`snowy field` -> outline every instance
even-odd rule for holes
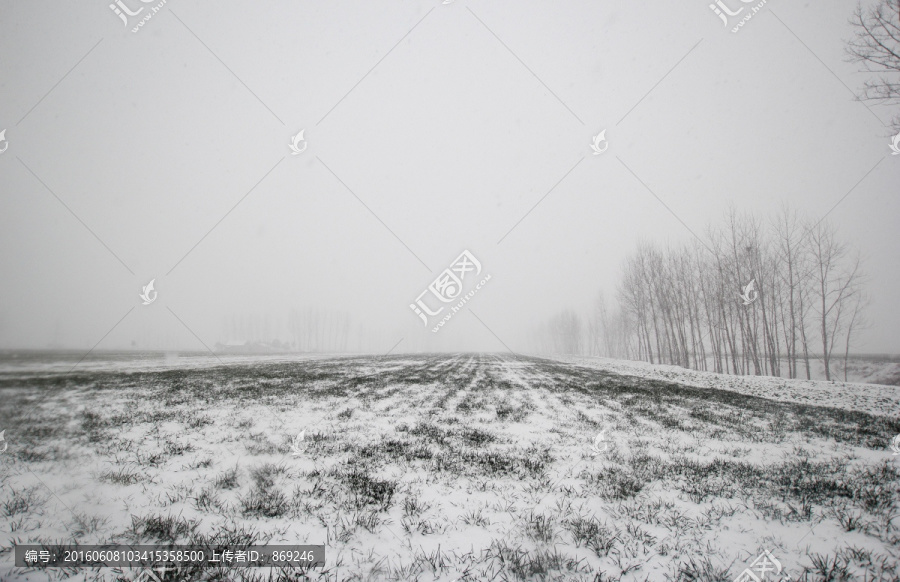
[[[326,543],[327,566],[305,573],[314,580],[733,580],[765,549],[777,558],[792,580],[900,580],[900,459],[888,444],[900,430],[897,388],[872,385],[725,377],[676,368],[591,358],[546,359],[497,355],[410,355],[381,357],[258,357],[161,364],[83,363],[69,374],[66,366],[7,365],[0,373],[0,424],[9,447],[0,457],[0,578],[4,580],[133,580],[137,571],[28,571],[11,567],[15,543]],[[303,573],[260,570],[186,571],[165,580],[304,580]],[[299,455],[290,445],[305,430]]]
[[[834,407],[873,414],[900,417],[900,386],[853,382],[777,378],[765,376],[736,376],[697,371],[670,365],[655,365],[644,362],[620,360],[597,357],[567,356],[555,356],[557,360],[619,374],[638,376],[644,378],[670,381],[697,387],[731,390],[748,395],[788,402]]]

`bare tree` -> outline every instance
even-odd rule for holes
[[[609,327],[608,322],[608,315],[605,298],[603,292],[599,291],[595,299],[594,308],[588,320],[588,355],[610,356],[610,343],[607,336]]]
[[[856,291],[850,300],[851,301],[850,316],[846,328],[844,359],[843,365],[844,381],[847,382],[847,374],[849,354],[852,339],[857,331],[866,327],[868,322],[864,317],[863,313],[868,303],[868,298],[862,291]]]
[[[900,104],[900,0],[878,0],[877,4],[865,10],[859,3],[849,23],[854,29],[854,37],[848,41],[846,49],[850,62],[862,63],[864,71],[877,75],[865,82],[861,99],[888,105]],[[894,129],[900,129],[900,114],[893,121]]]
[[[647,359],[650,363],[654,363],[654,353],[650,335],[650,315],[648,308],[650,301],[648,290],[649,286],[646,280],[645,271],[639,255],[627,258],[624,268],[623,278],[618,289],[619,300],[625,312],[629,314],[634,323],[636,339],[636,356],[640,359]]]
[[[784,205],[773,222],[773,232],[775,240],[776,273],[780,281],[783,296],[781,300],[783,323],[782,327],[788,360],[788,374],[790,378],[797,378],[798,342],[807,347],[804,351],[808,376],[809,378],[808,351],[806,332],[808,308],[804,308],[805,292],[808,288],[812,271],[808,245],[805,239],[805,228],[802,220],[798,213]]]
[[[582,343],[582,328],[580,319],[574,311],[569,310],[565,310],[556,315],[551,321],[552,323],[554,336],[557,338],[559,349],[562,353],[573,354],[580,354]]]
[[[826,379],[831,380],[831,356],[835,341],[842,330],[842,326],[846,326],[850,304],[858,290],[861,278],[860,263],[859,257],[849,257],[849,248],[838,241],[835,230],[830,224],[821,221],[808,230],[815,270],[814,275],[814,295],[816,302],[818,323],[820,328]]]

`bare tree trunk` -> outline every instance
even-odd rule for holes
[[[847,331],[845,339],[844,364],[844,382],[848,380],[847,374],[849,354],[852,336],[858,327],[862,327],[863,323],[861,313],[865,306],[866,300],[864,296],[860,293],[856,293],[854,299],[851,317],[847,327]]]

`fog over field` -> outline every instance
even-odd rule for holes
[[[895,107],[856,99],[871,76],[847,58],[854,2],[766,4],[735,33],[730,31],[755,5],[733,1],[732,11],[745,8],[728,26],[703,2],[675,7],[665,2],[626,3],[450,2],[310,3],[276,2],[263,9],[247,3],[166,3],[135,33],[131,29],[159,3],[122,2],[136,12],[126,25],[105,3],[44,6],[3,3],[0,126],[8,143],[0,159],[0,246],[0,347],[16,348],[204,350],[218,342],[294,341],[290,315],[317,311],[349,322],[347,350],[387,352],[398,340],[402,351],[534,349],[525,338],[560,310],[590,313],[599,291],[614,301],[624,260],[643,242],[678,245],[708,239],[706,228],[721,225],[730,209],[768,221],[786,203],[813,223],[825,217],[865,263],[868,326],[860,330],[853,352],[900,354],[898,199],[899,160],[889,149]],[[466,248],[493,278],[462,315],[436,334],[425,328],[408,306]],[[137,294],[153,279],[159,297],[144,307]],[[306,150],[295,156],[289,146],[302,129]],[[604,154],[594,155],[593,138],[605,130]],[[736,301],[749,276],[728,290]]]
[[[34,3],[0,2],[0,580],[208,581],[385,580],[900,581],[900,236],[900,0],[563,2],[488,0],[197,2],[171,0]],[[39,553],[94,544],[239,550],[303,546],[302,559],[235,567],[159,557],[123,563],[48,564]]]

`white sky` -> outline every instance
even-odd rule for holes
[[[92,347],[151,347],[162,341],[197,350],[225,339],[223,323],[234,315],[279,314],[309,307],[343,311],[378,335],[378,349],[452,349],[493,350],[521,346],[527,330],[561,308],[587,310],[598,290],[613,294],[622,261],[640,239],[678,243],[693,235],[628,172],[626,165],[699,235],[730,206],[765,215],[785,201],[818,218],[861,182],[828,217],[865,256],[873,321],[857,351],[900,353],[899,267],[900,158],[889,156],[889,108],[867,108],[852,97],[865,78],[843,57],[854,1],[769,2],[735,35],[725,28],[704,0],[627,2],[440,1],[211,3],[170,0],[136,35],[100,0],[51,4],[0,1],[0,124],[10,145],[0,159],[0,347]],[[469,313],[460,313],[437,335],[425,328],[407,306],[464,248],[473,251],[493,280],[467,305],[494,333]],[[137,293],[154,277],[159,300],[143,307]],[[609,151],[591,156],[590,138],[606,128]],[[309,149],[293,157],[287,143],[303,128]],[[500,239],[565,175],[565,179],[498,245]],[[133,9],[157,5],[121,0]]]

